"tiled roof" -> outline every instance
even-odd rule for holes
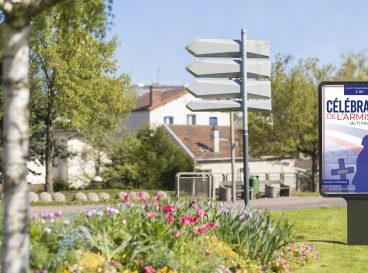
[[[204,159],[211,159],[230,158],[231,154],[230,147],[231,149],[230,140],[230,127],[224,126],[218,126],[219,130],[220,138],[220,147],[219,152],[214,153],[213,146],[213,139],[212,134],[213,130],[213,126],[197,125],[167,125],[174,137],[182,143],[193,155],[195,160]],[[237,144],[236,147],[236,158],[241,157],[241,150]],[[239,140],[235,132],[235,141]]]
[[[137,98],[137,102],[136,107],[134,111],[153,110],[160,106],[165,104],[185,94],[186,94],[186,92],[185,88],[181,88],[179,89],[169,90],[164,92],[158,91],[154,91],[155,95],[155,100],[152,105],[151,100],[151,93],[149,92]],[[157,98],[158,95],[158,100]]]
[[[150,106],[150,93],[147,93],[137,98],[136,107],[134,110],[134,111],[145,110]]]

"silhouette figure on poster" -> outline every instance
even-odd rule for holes
[[[357,158],[356,167],[356,173],[353,179],[352,184],[355,185],[355,192],[368,192],[368,135],[367,135],[363,137],[362,142],[363,148],[359,154]]]

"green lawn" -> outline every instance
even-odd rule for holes
[[[348,272],[368,272],[368,246],[350,246],[346,245],[347,239],[347,229],[346,208],[322,208],[318,209],[310,209],[290,211],[281,212],[277,211],[273,212],[274,217],[283,214],[294,223],[294,234],[298,241],[312,244],[319,249],[320,259],[313,263],[304,267],[297,271],[299,273],[307,273],[316,272],[320,273],[327,272],[339,273]]]
[[[303,196],[301,197],[308,196],[320,196],[320,193],[318,192],[306,192],[294,191],[296,192],[292,192],[292,196]]]

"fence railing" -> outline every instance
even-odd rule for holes
[[[176,174],[176,197],[179,198],[181,194],[184,194],[194,196],[205,196],[210,198],[214,198],[215,194],[214,189],[213,176],[211,173],[201,172],[181,172]]]
[[[179,199],[179,196],[184,194],[194,196],[205,196],[211,198],[216,198],[217,192],[219,188],[221,183],[225,182],[226,185],[231,181],[231,173],[220,173],[198,172],[181,172],[176,174],[176,195]],[[266,182],[272,182],[279,181],[286,185],[290,186],[291,190],[296,191],[305,190],[305,188],[303,180],[300,173],[289,173],[285,172],[281,173],[273,172],[268,173],[251,173],[250,176],[257,176],[260,182],[260,190],[262,191],[264,186]]]

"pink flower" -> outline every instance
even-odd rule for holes
[[[132,198],[131,197],[129,194],[125,194],[124,196],[124,200],[127,201],[128,201]]]
[[[153,211],[149,211],[148,213],[147,211],[147,215],[149,218],[153,218],[157,216],[157,213]]]
[[[155,201],[160,201],[160,200],[162,196],[162,194],[157,193],[152,199]]]
[[[188,215],[186,215],[181,219],[181,223],[184,225],[190,224],[193,223],[193,218],[187,214]]]
[[[207,249],[205,252],[205,256],[207,257],[211,255],[211,254]]]
[[[171,215],[170,215],[166,217],[166,221],[168,222],[172,222],[175,221],[175,217]]]
[[[208,222],[207,225],[209,227],[212,229],[213,229],[217,226],[216,223],[212,222]]]
[[[142,203],[145,203],[147,201],[146,198],[142,196],[143,197],[140,197]]]
[[[199,209],[197,213],[197,217],[202,217],[200,218],[204,217],[208,216],[208,215],[202,207],[201,209]]]
[[[148,273],[153,273],[154,271],[152,266],[145,266],[144,269],[145,271],[143,272]]]
[[[169,204],[167,205],[165,205],[163,209],[163,212],[166,214],[170,213],[175,212],[175,210],[173,206]]]
[[[173,237],[178,238],[181,236],[180,230],[179,232],[178,230],[172,233],[172,235]]]
[[[207,226],[205,223],[204,225],[203,225],[199,227],[198,226],[194,227],[195,232],[198,233],[205,233]]]
[[[135,194],[139,197],[142,197],[142,192],[138,192]]]

